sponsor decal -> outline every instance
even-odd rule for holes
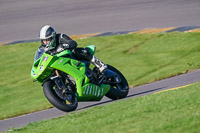
[[[47,61],[48,57],[44,57],[43,61]]]
[[[63,60],[64,59],[61,59],[58,64],[60,64]]]
[[[42,66],[44,65],[41,65],[39,71],[42,71],[44,67]]]

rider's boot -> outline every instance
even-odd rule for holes
[[[92,60],[90,62],[98,68],[100,73],[103,74],[105,71],[107,67],[107,65],[105,64],[95,56],[93,54]]]

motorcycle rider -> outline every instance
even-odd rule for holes
[[[107,65],[105,64],[95,56],[91,54],[87,48],[83,48],[77,47],[77,42],[73,40],[68,36],[66,34],[56,33],[55,29],[49,25],[44,25],[40,30],[39,37],[41,41],[41,45],[38,49],[36,53],[41,53],[46,52],[52,55],[63,51],[67,49],[71,50],[72,51],[72,55],[77,59],[83,61],[89,61],[98,68],[100,73],[104,73],[107,67]]]

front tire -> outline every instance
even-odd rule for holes
[[[124,98],[128,95],[129,90],[129,86],[127,81],[126,79],[120,71],[113,67],[109,65],[107,65],[107,69],[111,70],[115,72],[120,76],[121,80],[122,81],[118,84],[110,84],[111,88],[110,89],[106,95],[108,98],[115,100],[119,99]]]
[[[67,102],[63,99],[58,96],[53,88],[55,85],[53,81],[48,81],[44,83],[43,86],[43,91],[46,97],[50,103],[60,110],[65,111],[63,112],[68,112],[73,111],[77,108],[78,104],[78,101],[76,96],[75,95],[74,93],[73,98],[73,99],[71,103]]]

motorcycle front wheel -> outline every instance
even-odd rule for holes
[[[77,107],[78,105],[78,101],[76,96],[74,95],[76,94],[72,94],[71,99],[70,101],[65,100],[58,96],[56,92],[55,91],[55,85],[53,81],[48,81],[44,83],[43,86],[43,91],[46,97],[50,103],[58,109],[63,111],[66,112],[74,111]]]

